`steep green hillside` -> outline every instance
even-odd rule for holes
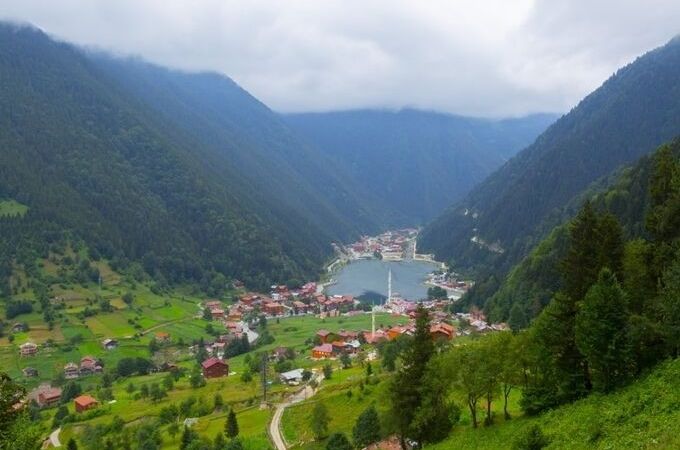
[[[360,231],[377,229],[358,198],[343,182],[330,175],[325,160],[309,157],[310,150],[298,143],[276,115],[225,77],[181,74],[133,62],[117,61],[87,54],[66,44],[54,42],[38,30],[2,24],[0,36],[0,199],[12,199],[29,208],[23,216],[0,216],[0,269],[5,280],[13,260],[30,267],[37,256],[46,256],[50,245],[84,242],[94,257],[104,256],[123,270],[132,261],[141,262],[147,272],[163,281],[220,282],[222,276],[241,279],[254,287],[314,276],[331,253],[330,241],[356,236]]]
[[[677,424],[680,418],[680,360],[673,360],[662,364],[649,374],[627,387],[608,395],[594,395],[569,405],[560,407],[537,417],[520,416],[507,421],[500,420],[495,426],[473,429],[468,426],[457,426],[448,439],[438,444],[426,447],[430,449],[491,449],[510,448],[534,426],[538,426],[549,441],[548,449],[616,449],[620,448],[639,449],[647,448],[668,449],[678,448],[680,441],[677,431]]]
[[[463,117],[431,112],[407,109],[396,112],[367,110],[321,113],[289,114],[284,116],[286,122],[320,149],[338,166],[352,174],[352,179],[367,191],[374,193],[397,214],[401,214],[405,224],[425,223],[441,213],[444,207],[461,198],[476,184],[518,151],[531,143],[556,117],[552,115],[536,115],[523,118],[496,121]]]
[[[506,320],[511,317],[511,310],[515,306],[515,319],[520,321],[520,325],[526,325],[531,318],[536,316],[560,287],[560,263],[565,257],[568,246],[568,225],[565,223],[558,226],[528,255],[510,271],[500,284],[496,293],[474,289],[462,299],[462,308],[474,304],[484,307],[493,320]],[[555,215],[565,217],[565,222],[574,215],[585,199],[589,199],[597,210],[612,213],[620,222],[626,239],[635,239],[649,236],[645,226],[645,215],[649,209],[650,199],[649,187],[654,165],[654,158],[645,156],[635,165],[618,171],[613,175],[596,183]],[[673,154],[680,155],[680,139],[669,145]]]
[[[561,208],[594,181],[624,164],[629,164],[680,133],[680,38],[676,38],[663,47],[650,52],[620,70],[569,113],[556,122],[529,147],[512,159],[475,189],[462,201],[456,204],[424,230],[420,244],[422,250],[434,251],[439,258],[449,259],[459,266],[497,266],[505,271],[530,251],[559,221],[547,226],[541,224],[557,209]]]

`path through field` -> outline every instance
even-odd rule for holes
[[[318,390],[323,379],[323,373],[321,373],[314,379],[318,382],[316,390],[307,384],[305,388],[289,397],[285,402],[281,403],[276,406],[275,412],[269,427],[269,433],[274,444],[277,450],[286,450],[287,448],[280,427],[280,422],[286,407],[303,401],[313,396]]]

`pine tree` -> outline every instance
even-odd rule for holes
[[[381,437],[380,428],[380,422],[377,412],[373,406],[370,406],[362,412],[357,419],[353,429],[352,437],[354,445],[358,448],[363,448],[372,443],[379,441]]]
[[[664,331],[671,356],[676,357],[680,356],[680,254],[672,266],[664,273],[663,280],[663,286],[660,297],[661,325]]]
[[[67,450],[78,450],[78,446],[76,441],[72,438],[70,438],[67,444]]]
[[[226,436],[233,439],[238,436],[239,432],[239,428],[235,412],[234,412],[233,408],[231,408],[226,420],[225,425],[225,432]]]
[[[579,350],[575,342],[575,321],[577,310],[577,303],[570,297],[562,293],[557,293],[535,322],[533,337],[536,342],[536,351],[545,353],[546,359],[540,362],[550,364],[550,368],[543,366],[541,372],[547,376],[542,379],[542,385],[539,390],[541,396],[546,396],[553,388],[554,401],[558,403],[571,401],[584,396],[591,387],[588,375],[587,361]],[[552,400],[544,398],[545,406],[549,407],[554,405]]]
[[[328,444],[327,442],[326,450],[352,450],[352,446],[346,436],[342,433],[334,433],[329,439]]]
[[[421,403],[421,396],[419,390],[428,363],[434,352],[434,347],[430,333],[430,322],[428,313],[423,306],[419,305],[416,312],[416,329],[412,339],[404,350],[402,356],[403,365],[395,375],[390,385],[390,413],[403,447],[407,438],[412,437],[412,422]]]
[[[598,242],[598,218],[590,201],[586,201],[577,215],[569,225],[570,245],[566,256],[561,265],[564,288],[564,293],[577,302],[581,300],[591,285],[596,281],[600,268],[600,250]]]
[[[600,274],[598,282],[590,288],[576,317],[575,340],[580,351],[588,361],[594,388],[606,392],[619,385],[625,380],[630,372],[631,356],[631,348],[628,336],[628,322],[629,316],[624,294],[619,285],[613,272],[608,269],[603,269]]]
[[[314,407],[311,414],[310,419],[310,427],[316,439],[318,440],[326,436],[328,431],[328,427],[330,419],[326,406],[321,402],[317,402]]]

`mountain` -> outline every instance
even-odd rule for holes
[[[438,258],[449,260],[456,266],[506,270],[528,253],[559,221],[559,210],[597,179],[610,173],[618,167],[632,162],[680,133],[680,38],[675,38],[667,44],[640,57],[634,62],[621,69],[571,111],[551,126],[531,145],[505,164],[428,226],[422,234],[419,244],[421,250],[435,252]]]
[[[561,286],[560,263],[565,258],[569,244],[569,222],[567,218],[563,223],[555,227],[546,238],[514,267],[505,278],[501,280],[496,292],[483,292],[473,289],[463,300],[464,308],[473,304],[483,306],[492,320],[507,320],[512,308],[519,308],[524,318],[534,318],[551,299]],[[563,215],[570,218],[574,216],[583,203],[588,199],[597,211],[605,211],[614,215],[621,224],[625,239],[633,241],[647,236],[645,216],[650,208],[650,187],[655,159],[646,155],[633,165],[624,168],[594,184],[582,194],[578,196],[563,209]],[[666,146],[676,158],[680,157],[680,140],[676,140]],[[628,285],[633,284],[631,280],[625,280],[624,284],[632,291],[637,291]]]
[[[464,196],[468,191],[522,148],[530,144],[557,117],[549,114],[540,114],[518,119],[494,120],[472,118],[410,109],[400,111],[360,110],[320,113],[286,114],[283,119],[295,130],[313,144],[339,167],[352,174],[353,181],[365,191],[373,193],[394,212],[392,217],[403,225],[423,224],[431,220],[448,205]]]
[[[168,70],[141,62],[96,55],[53,40],[37,29],[2,23],[0,35],[0,200],[12,201],[27,209],[24,215],[0,216],[0,265],[5,275],[16,261],[30,268],[37,255],[46,255],[51,245],[85,245],[93,256],[114,260],[119,269],[137,261],[151,274],[171,282],[208,280],[219,275],[240,279],[255,287],[316,276],[321,265],[332,254],[330,243],[378,229],[371,212],[380,208],[360,200],[371,196],[356,193],[326,159],[297,139],[279,117],[228,78],[214,74],[190,74]]]

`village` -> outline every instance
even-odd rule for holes
[[[383,358],[384,349],[393,342],[408,338],[415,333],[416,308],[421,304],[429,313],[431,339],[441,346],[456,345],[469,337],[508,329],[505,323],[488,323],[482,311],[474,308],[466,312],[454,311],[453,305],[473,284],[442,266],[427,275],[424,284],[429,287],[427,298],[407,299],[392,290],[391,268],[387,281],[387,297],[378,304],[348,295],[331,295],[325,292],[326,284],[312,280],[298,286],[272,285],[266,293],[250,291],[238,280],[231,282],[231,295],[226,298],[204,298],[195,304],[196,308],[187,319],[203,328],[200,338],[192,332],[185,341],[182,327],[158,325],[134,337],[115,334],[100,336],[95,346],[84,344],[88,350],[65,362],[45,364],[55,353],[54,343],[27,340],[17,345],[21,375],[31,387],[21,405],[32,404],[41,409],[69,406],[71,414],[65,423],[75,423],[115,411],[127,412],[104,384],[105,379],[133,379],[143,374],[187,380],[191,387],[203,385],[210,380],[227,380],[234,389],[254,374],[262,379],[262,386],[269,385],[271,399],[293,394],[302,386],[317,385],[327,368],[360,366]],[[369,258],[393,261],[414,258],[417,229],[390,231],[374,237],[363,237],[360,241],[342,248],[342,252],[352,260]],[[249,396],[248,403],[258,398],[266,411],[271,405],[256,382],[240,394]],[[160,383],[143,384],[144,395],[158,400],[167,395]],[[142,340],[150,353],[150,359],[144,356],[145,351],[134,350],[133,357],[127,356],[135,340]],[[185,427],[202,423],[197,417],[186,417]],[[25,324],[18,322],[11,331],[25,334]],[[288,330],[296,330],[304,322],[304,333],[287,336]],[[133,399],[144,400],[138,391]]]

